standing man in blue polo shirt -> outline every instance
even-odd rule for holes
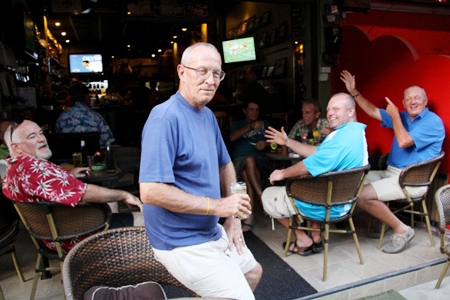
[[[391,211],[383,201],[388,201],[405,198],[398,181],[399,175],[402,169],[412,164],[421,162],[438,156],[442,149],[442,145],[445,135],[445,130],[441,119],[427,108],[428,99],[424,89],[416,85],[404,89],[403,100],[404,111],[399,112],[398,108],[386,96],[387,105],[386,109],[378,108],[364,97],[356,88],[355,76],[345,70],[341,72],[341,79],[345,84],[348,91],[363,110],[371,117],[381,121],[381,126],[393,129],[394,136],[387,164],[387,170],[369,172],[366,183],[360,195],[357,205],[364,210],[392,228],[394,232],[389,244],[385,245],[382,250],[387,253],[397,253],[402,251],[415,235],[414,230],[399,220]],[[424,194],[426,190],[423,186],[410,191],[411,196],[418,197]]]

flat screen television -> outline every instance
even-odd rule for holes
[[[253,36],[250,37],[246,37],[223,41],[222,44],[222,49],[224,61],[225,64],[234,63],[256,61],[256,54],[255,41]]]
[[[102,55],[93,53],[85,53],[81,54],[68,54],[69,69],[69,73],[73,75],[81,74],[103,74],[103,68]]]

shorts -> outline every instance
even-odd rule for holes
[[[286,188],[283,186],[268,187],[264,190],[261,198],[264,209],[271,217],[278,219],[290,217],[297,214],[286,192]],[[321,221],[325,220],[326,208],[325,206],[311,204],[299,201],[295,199],[295,204],[300,214],[303,216],[314,220]],[[342,205],[332,206],[330,212],[330,219],[338,218],[348,213],[351,209],[353,205],[347,204]]]
[[[270,163],[268,159],[264,157],[253,157],[255,160],[255,162],[260,173],[262,179],[268,178],[270,173]],[[239,181],[243,181],[242,174],[245,165],[245,161],[248,157],[238,157],[234,159],[233,160],[233,164],[235,168],[237,180]]]
[[[386,170],[376,171],[370,171],[366,177],[365,184],[371,184],[377,194],[378,200],[383,201],[390,201],[394,200],[405,199],[405,196],[399,184],[399,176],[402,169],[396,168],[389,165]],[[411,196],[412,197],[419,197],[424,195],[427,190],[427,187],[407,187],[406,189]]]
[[[183,284],[203,298],[212,298],[247,299],[251,300],[255,299],[252,291],[244,275],[255,267],[257,263],[249,249],[245,247],[242,255],[237,254],[235,246],[231,252],[228,248],[229,244],[227,235],[223,227],[219,224],[222,231],[222,237],[218,240],[190,246],[180,247],[170,250],[163,250],[153,249],[155,258],[166,267],[169,272]]]

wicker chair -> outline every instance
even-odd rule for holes
[[[83,299],[85,291],[94,286],[101,286],[118,287],[128,285],[133,285],[147,281],[155,281],[159,283],[183,288],[187,290],[194,296],[196,296],[195,292],[190,291],[169,273],[164,266],[154,259],[152,248],[148,240],[144,227],[128,227],[105,231],[92,236],[84,240],[75,246],[67,255],[63,270],[63,280],[65,295],[68,300],[77,299]]]
[[[74,239],[108,229],[111,219],[111,210],[107,204],[86,203],[80,202],[77,206],[72,207],[52,202],[24,203],[17,202],[13,203],[22,221],[29,233],[31,238],[37,249],[38,254],[30,299],[34,299],[37,287],[39,273],[49,271],[58,270],[62,269],[65,256],[61,246],[61,242]],[[43,256],[49,259],[59,259],[60,263],[60,267],[55,267],[43,266]],[[54,241],[57,251],[53,251],[44,245],[42,240]]]
[[[447,272],[450,265],[450,244],[445,244],[445,240],[446,226],[450,224],[450,183],[439,188],[434,195],[437,211],[439,215],[439,224],[438,222],[440,233],[440,249],[441,253],[446,254],[448,258],[437,282],[435,288],[439,289],[440,286],[444,277]]]
[[[404,199],[393,200],[385,203],[389,206],[391,202],[396,204],[400,204],[400,206],[390,210],[395,214],[402,212],[410,213],[411,217],[411,227],[414,228],[414,216],[418,215],[425,218],[431,244],[433,248],[435,244],[431,228],[430,220],[426,204],[426,196],[430,186],[437,172],[445,152],[441,152],[441,154],[436,157],[429,160],[414,164],[408,166],[402,170],[399,176],[399,183],[405,195]],[[410,196],[406,188],[409,187],[427,187],[427,190],[423,196],[414,198]],[[382,245],[385,232],[386,224],[382,223],[381,232],[378,245],[378,249],[380,249]],[[415,203],[421,203],[421,209],[417,210],[413,208]]]
[[[287,240],[284,255],[286,258],[290,243],[293,229],[298,229],[310,231],[322,231],[323,236],[324,248],[323,282],[327,280],[328,246],[330,233],[339,233],[352,234],[354,240],[361,264],[364,264],[352,217],[356,202],[362,189],[364,180],[370,168],[370,164],[366,166],[347,170],[326,173],[316,177],[310,175],[288,179],[286,183],[286,191],[297,214],[290,218]],[[318,220],[300,215],[300,213],[295,205],[294,198],[300,201],[326,207],[326,213],[325,220]],[[331,207],[345,204],[350,204],[352,207],[348,213],[338,218],[330,219],[330,213]],[[346,220],[349,222],[350,230],[338,229],[330,229],[330,224]],[[320,222],[320,229],[300,225],[304,220]]]
[[[24,283],[24,278],[17,259],[14,242],[16,238],[20,231],[18,223],[19,217],[16,212],[11,201],[2,194],[0,198],[0,256],[10,253],[17,273],[21,282]]]

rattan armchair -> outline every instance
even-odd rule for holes
[[[63,280],[65,295],[68,300],[77,299],[83,299],[84,293],[90,288],[94,286],[99,286],[118,287],[128,285],[134,285],[142,282],[151,281],[155,281],[159,283],[184,288],[193,296],[197,295],[189,290],[170,274],[163,265],[156,261],[153,255],[152,247],[149,241],[144,227],[127,227],[105,231],[92,236],[84,240],[75,246],[67,255],[63,269]]]
[[[429,215],[426,204],[426,197],[430,186],[439,168],[441,162],[446,152],[441,152],[438,156],[429,160],[414,164],[408,166],[402,170],[399,176],[399,184],[403,191],[405,198],[385,202],[389,207],[391,202],[401,205],[399,207],[391,208],[394,214],[405,212],[410,214],[411,218],[411,228],[414,228],[414,216],[418,215],[425,218],[426,223],[431,245],[433,248],[435,245],[434,238],[432,233]],[[426,191],[421,197],[411,197],[408,191],[408,187],[426,187]],[[385,232],[386,224],[382,223],[381,232],[378,245],[378,249],[380,249],[382,245]],[[420,204],[421,208],[416,210],[414,206],[416,203]]]
[[[18,226],[19,217],[16,212],[11,201],[2,194],[0,196],[0,256],[10,253],[17,273],[19,278],[22,283],[24,282],[24,278],[18,262],[14,244],[15,240],[19,233],[19,224]]]
[[[446,232],[446,226],[450,224],[450,183],[439,188],[434,195],[437,211],[439,215],[438,225],[440,232],[440,249],[441,253],[446,254],[448,258],[445,264],[438,280],[435,287],[438,290],[440,286],[444,277],[447,272],[450,265],[450,244],[446,244],[445,236]]]
[[[329,240],[329,233],[341,233],[350,234],[353,236],[360,263],[364,263],[352,217],[359,195],[362,189],[364,180],[370,168],[370,164],[366,166],[347,170],[326,173],[316,177],[310,175],[288,179],[286,183],[286,191],[297,214],[290,218],[284,257],[286,257],[290,243],[293,229],[297,229],[311,231],[321,231],[323,235],[322,239],[324,247],[323,281],[327,281],[327,271]],[[302,216],[295,205],[294,198],[300,201],[324,207],[326,208],[325,220],[319,220]],[[333,206],[345,204],[351,205],[351,210],[346,214],[335,219],[330,218],[330,211]],[[330,224],[340,222],[347,220],[351,230],[337,229],[330,229]],[[320,229],[300,225],[304,220],[311,221],[315,221],[320,223]]]
[[[77,206],[72,207],[52,202],[46,202],[28,203],[14,202],[14,205],[20,217],[36,247],[38,254],[30,299],[34,299],[37,287],[38,279],[41,272],[61,270],[63,266],[63,262],[66,254],[62,251],[61,242],[75,239],[95,233],[99,231],[108,229],[111,219],[111,210],[107,204],[86,203],[80,202]],[[60,267],[51,267],[42,265],[44,255],[47,259],[59,259],[60,263]],[[43,240],[53,241],[58,251],[52,251],[42,243]]]

